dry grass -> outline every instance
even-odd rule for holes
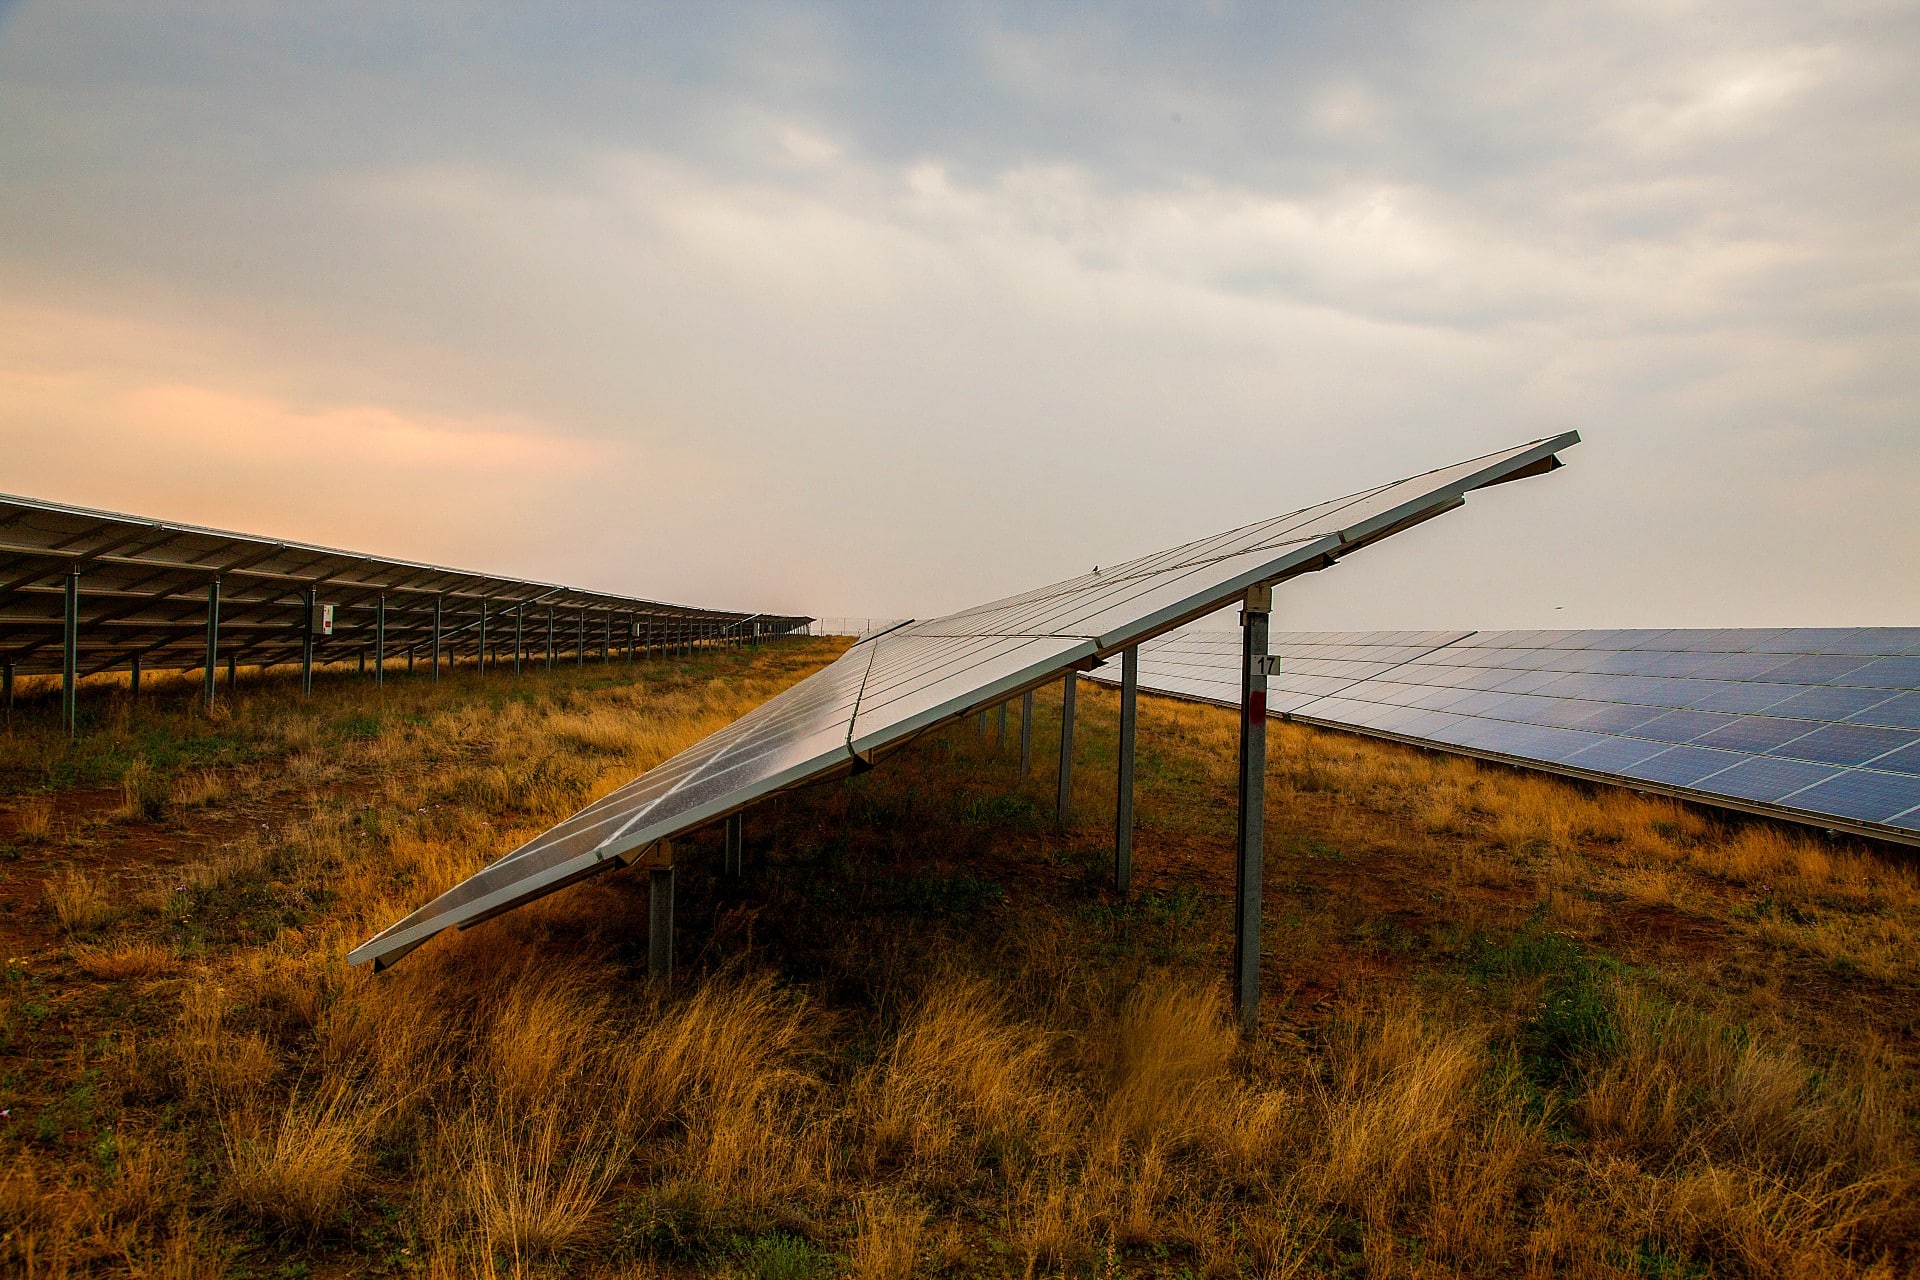
[[[130,942],[107,948],[76,952],[75,960],[80,969],[89,976],[104,981],[132,981],[172,976],[179,968],[177,959],[165,948],[151,942]]]
[[[46,840],[51,837],[55,808],[52,798],[47,796],[28,796],[17,803],[14,812],[14,835],[17,840],[28,843],[37,843]]]
[[[119,913],[104,878],[71,867],[45,883],[43,890],[44,899],[63,930],[69,933],[91,933],[112,922]]]
[[[121,821],[90,820],[40,798],[42,834],[13,841],[107,897],[95,851],[125,840],[123,910],[67,931],[113,927],[102,941],[14,944],[0,1003],[10,1124],[0,1126],[0,1269],[35,1275],[423,1271],[430,1276],[1209,1276],[1890,1276],[1920,1263],[1913,1051],[1920,893],[1910,867],[1858,846],[1381,744],[1277,724],[1269,794],[1267,1022],[1251,1041],[1235,1035],[1223,1004],[1235,718],[1210,708],[1143,700],[1138,888],[1125,902],[1104,886],[1113,722],[1110,696],[1084,695],[1076,830],[1054,836],[1045,791],[965,730],[933,737],[863,777],[766,802],[748,820],[756,867],[738,884],[709,875],[718,836],[697,834],[683,849],[681,979],[667,992],[643,981],[644,895],[636,877],[606,876],[425,948],[380,976],[344,965],[346,948],[549,823],[758,703],[828,655],[821,649],[527,677],[337,686],[308,700],[245,684],[210,725],[182,685],[180,706],[118,707],[94,747],[114,746]],[[40,780],[90,746],[25,725],[0,744],[0,766]],[[168,755],[166,728],[239,744],[226,764]],[[1058,701],[1042,693],[1041,757]]]
[[[277,1117],[263,1117],[249,1110],[227,1114],[222,1126],[226,1157],[222,1194],[224,1202],[271,1223],[310,1230],[330,1225],[364,1176],[369,1138],[380,1117],[380,1107],[368,1096],[334,1088],[315,1096],[294,1096]]]

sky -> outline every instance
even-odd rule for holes
[[[1279,629],[1920,624],[1920,5],[1879,3],[840,5],[736,2],[712,5],[0,4],[0,491],[689,603],[819,615],[930,616],[1528,439],[1579,429],[1564,471],[1473,496],[1466,507],[1281,590]]]

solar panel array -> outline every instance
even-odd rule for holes
[[[1352,495],[936,619],[903,625],[860,642],[834,664],[533,840],[360,946],[350,959],[387,964],[445,928],[468,924],[607,867],[631,862],[651,845],[731,814],[778,790],[866,765],[925,730],[1093,664],[1113,652],[1214,611],[1252,586],[1323,568],[1356,549],[1461,505],[1469,491],[1557,468],[1556,452],[1579,441],[1570,432]]]
[[[299,662],[305,641],[310,599],[334,607],[334,634],[316,639],[315,662],[326,663],[370,656],[379,637],[389,659],[429,652],[438,626],[441,650],[447,656],[508,655],[520,647],[579,655],[621,651],[628,644],[664,646],[735,634],[745,627],[777,635],[798,629],[811,619],[698,608],[467,571],[0,495],[0,662],[19,674],[63,671],[68,583],[77,594],[76,675],[128,669],[138,662],[151,669],[191,669],[206,664],[209,587],[218,582],[218,658],[252,666]]]
[[[1647,789],[1885,839],[1920,844],[1920,628],[1274,633],[1270,648],[1282,661],[1269,686],[1269,711],[1311,722]],[[1141,687],[1228,705],[1238,705],[1240,648],[1238,633],[1192,629],[1169,634],[1141,647]]]

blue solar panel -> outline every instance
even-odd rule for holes
[[[1698,738],[1697,744],[1753,753],[1765,752],[1785,745],[1817,728],[1817,722],[1748,715],[1736,717],[1728,724]]]
[[[1848,724],[1834,724],[1821,727],[1772,753],[1818,762],[1850,766],[1864,765],[1915,740],[1912,732]]]
[[[1897,696],[1845,717],[1848,722],[1896,727],[1920,729],[1920,692],[1903,692]]]
[[[1920,829],[1920,628],[1812,628],[1803,629],[1516,631],[1481,633],[1430,633],[1409,644],[1405,633],[1340,633],[1337,647],[1308,632],[1275,638],[1285,668],[1294,655],[1340,655],[1353,672],[1325,697],[1296,700],[1286,710],[1318,722],[1382,733],[1714,799],[1823,825],[1838,825],[1904,839]],[[1198,656],[1221,667],[1214,700],[1236,701],[1238,645],[1229,633]],[[1143,687],[1155,687],[1143,662]]]
[[[1814,811],[1872,822],[1882,822],[1912,807],[1914,800],[1914,780],[1909,776],[1885,774],[1865,769],[1848,769],[1830,779],[1790,794],[1785,801]]]
[[[1916,742],[1889,754],[1872,760],[1872,767],[1877,770],[1915,775],[1920,775],[1920,742]]]
[[[1831,686],[1821,686],[1794,691],[1768,708],[1773,715],[1821,720],[1843,720],[1888,700],[1894,691],[1881,688],[1858,688]]]

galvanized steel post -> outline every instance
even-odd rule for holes
[[[1031,775],[1033,747],[1033,727],[1034,693],[1030,690],[1022,695],[1021,730],[1021,777],[1025,778]]]
[[[480,602],[477,651],[477,672],[482,678],[486,674],[487,658],[487,638],[488,600],[483,596]]]
[[[374,670],[376,687],[382,687],[384,682],[384,668],[386,625],[386,597],[382,593],[376,601],[375,656]]]
[[[610,662],[611,656],[611,641],[612,637],[611,622],[611,610],[603,614],[603,643],[602,660],[603,664]]]
[[[585,610],[583,606],[577,613],[576,662],[576,667],[583,667],[586,652]]]
[[[62,700],[63,726],[70,737],[77,733],[77,686],[78,674],[77,645],[79,625],[78,609],[80,570],[77,564],[71,567],[65,583],[62,664]]]
[[[650,869],[648,882],[649,930],[648,942],[649,976],[653,981],[664,983],[671,982],[674,964],[673,928],[674,912],[674,871],[671,846],[663,841],[663,865]]]
[[[432,647],[433,681],[437,683],[440,677],[442,645],[442,633],[443,623],[442,616],[443,598],[436,595],[433,606],[432,631]]]
[[[309,587],[304,595],[305,611],[302,632],[301,680],[302,694],[311,694],[313,679],[314,628],[314,614],[317,608],[317,587]],[[437,628],[436,624],[436,659],[437,655]]]
[[[1267,680],[1271,668],[1268,653],[1268,632],[1272,593],[1270,585],[1248,589],[1241,617],[1243,631],[1242,706],[1240,748],[1234,992],[1236,1009],[1244,1032],[1256,1032],[1259,1018],[1264,842],[1264,785],[1266,768]]]
[[[555,631],[555,608],[550,604],[547,613],[547,628],[546,669],[550,672],[554,670],[556,658],[555,648],[556,644]]]
[[[1123,651],[1119,715],[1117,786],[1115,838],[1115,888],[1124,895],[1130,889],[1134,816],[1135,754],[1137,727],[1138,648],[1134,645]]]
[[[743,814],[737,813],[727,818],[725,826],[725,841],[724,872],[727,876],[737,878],[742,874],[743,825]]]
[[[137,698],[140,689],[142,670],[141,657],[135,656],[130,661],[129,695]]]
[[[513,673],[517,677],[521,675],[523,658],[524,601],[520,601],[515,604]]]
[[[1073,741],[1077,684],[1077,674],[1069,671],[1063,679],[1056,828],[1065,830],[1071,818]]]
[[[220,594],[220,580],[216,577],[210,581],[208,591],[207,616],[207,634],[204,687],[206,708],[211,711],[214,705],[216,684]]]

